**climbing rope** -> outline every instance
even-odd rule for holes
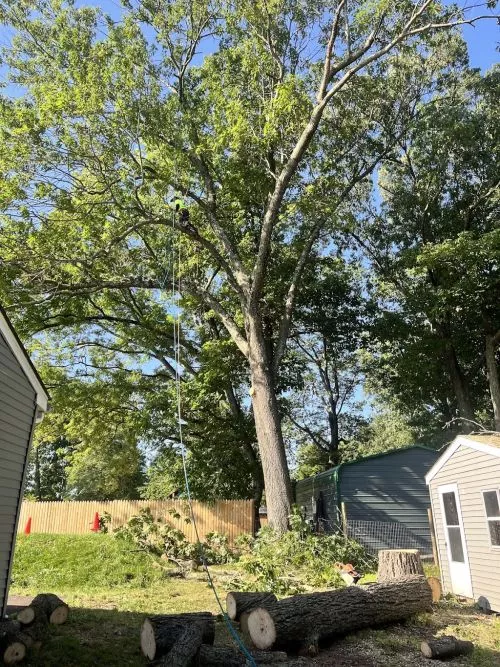
[[[178,301],[174,311],[173,339],[176,395],[178,434],[183,466],[186,493],[193,527],[202,562],[208,581],[227,627],[230,633],[239,649],[247,659],[250,667],[257,667],[255,660],[244,644],[236,631],[223,606],[214,584],[199,534],[191,497],[187,461],[187,454],[183,439],[182,416],[181,377],[180,367],[181,361],[181,348],[180,344],[181,334],[181,311]],[[179,300],[182,292],[181,275],[181,247],[180,236],[176,255],[174,239],[175,235],[176,211],[172,210],[172,251],[171,256],[172,278],[172,304],[176,303],[176,296]],[[164,288],[168,275],[161,283],[162,290]]]

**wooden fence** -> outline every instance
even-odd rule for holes
[[[136,501],[123,500],[116,501],[23,502],[17,532],[23,532],[30,517],[31,519],[31,533],[71,534],[83,534],[91,532],[96,511],[101,516],[107,512],[111,517],[110,530],[125,524],[128,519],[139,513],[141,509],[150,508],[155,519],[161,519],[182,530],[191,542],[196,542],[194,523],[188,523],[183,519],[190,516],[189,506],[186,501],[179,500],[157,501],[140,500]],[[255,524],[254,505],[253,500],[235,500],[231,501],[216,501],[212,505],[193,501],[193,511],[200,538],[203,540],[206,534],[213,531],[226,534],[231,542],[242,533],[253,533]],[[172,512],[178,513],[182,518],[174,518]]]

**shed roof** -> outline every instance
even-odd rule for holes
[[[457,436],[432,467],[426,476],[427,485],[447,462],[460,446],[466,447],[480,451],[495,457],[500,457],[500,432],[482,432],[465,435]]]
[[[391,455],[399,454],[406,451],[416,449],[429,451],[437,453],[435,449],[421,445],[411,445],[401,448],[397,448],[355,459],[342,463],[327,470],[297,481],[297,483],[309,479],[338,474],[339,470],[347,466],[358,464],[370,460],[382,458]]]
[[[46,412],[48,408],[49,394],[44,384],[31,360],[29,355],[18,336],[3,307],[0,304],[0,332],[5,339],[12,352],[16,358],[23,371],[36,393],[37,406],[42,412]]]

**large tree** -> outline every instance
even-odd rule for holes
[[[134,344],[151,335],[161,349],[175,338],[169,357],[159,350],[162,365],[176,375],[189,360],[189,335],[179,340],[172,321],[178,308],[209,310],[218,318],[245,360],[250,378],[252,407],[263,470],[270,523],[282,531],[287,525],[291,493],[276,390],[303,273],[315,245],[326,240],[348,199],[365,195],[365,182],[382,158],[389,154],[438,87],[452,56],[442,29],[477,20],[456,7],[429,0],[347,0],[320,2],[285,0],[242,0],[237,2],[188,0],[126,2],[117,21],[96,9],[58,0],[1,0],[0,14],[16,35],[4,55],[5,69],[21,95],[2,99],[3,179],[2,201],[8,215],[2,219],[3,298],[21,314],[29,330],[77,325],[93,333],[119,324],[134,331]],[[171,215],[167,202],[177,188],[191,209],[189,218]],[[174,249],[176,290],[165,291],[165,258]]]

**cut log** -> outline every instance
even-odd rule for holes
[[[244,667],[248,664],[247,659],[243,654],[237,650],[230,647],[222,646],[212,646],[202,645],[198,654],[198,663],[199,667]],[[265,651],[249,651],[257,665],[272,664],[280,663],[281,665],[288,662],[288,657],[286,653],[275,651],[271,652]]]
[[[435,659],[442,659],[470,654],[474,648],[474,644],[470,641],[459,640],[453,636],[444,636],[437,639],[425,641],[421,642],[421,652],[426,658]]]
[[[39,594],[31,601],[30,605],[19,612],[16,618],[24,625],[28,625],[45,617],[51,624],[59,625],[65,623],[68,617],[69,611],[69,606],[57,596],[53,594]]]
[[[7,665],[13,665],[23,660],[26,654],[26,647],[22,640],[17,624],[12,621],[2,621],[0,625],[0,661]]]
[[[170,651],[163,659],[161,663],[162,667],[191,667],[196,664],[198,652],[202,644],[203,634],[203,622],[192,622],[191,624],[185,625],[183,630],[178,637],[174,645]]]
[[[442,595],[442,586],[440,580],[436,577],[427,577],[427,581],[431,589],[432,593],[433,602],[437,602],[441,599]]]
[[[277,604],[266,608],[260,607],[251,612],[248,619],[248,629],[253,644],[259,649],[268,649],[276,645],[286,647],[298,642],[303,644],[316,634],[321,639],[330,638],[365,628],[399,621],[431,608],[432,596],[430,588],[425,578],[421,576],[414,576],[383,584],[374,584],[370,586],[352,586],[332,591],[300,595],[284,599]]]
[[[413,575],[424,575],[424,572],[420,557],[419,551],[415,549],[409,550],[380,550],[378,553],[378,559],[379,563],[378,567],[377,582],[382,583],[387,582]]]
[[[228,616],[232,620],[240,620],[241,614],[257,607],[264,607],[269,604],[273,604],[277,602],[277,598],[274,594],[265,592],[229,592],[226,597],[226,607]]]
[[[187,627],[194,624],[201,624],[202,628],[202,635],[203,643],[208,644],[213,644],[215,636],[215,617],[209,612],[198,612],[173,615],[162,615],[146,618],[142,626],[141,633],[141,649],[144,655],[150,660],[155,660],[169,652],[177,641],[180,636]]]

